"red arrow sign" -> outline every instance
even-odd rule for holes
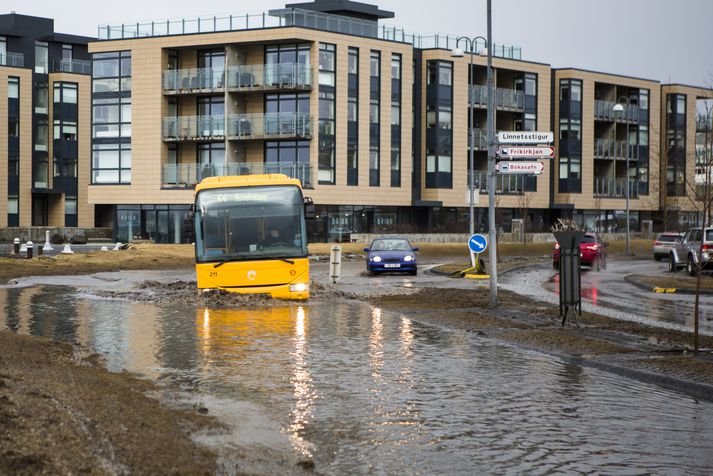
[[[540,147],[516,146],[500,146],[497,152],[497,155],[502,158],[508,158],[512,159],[523,158],[529,158],[548,159],[554,157],[555,148],[550,146]]]
[[[527,174],[538,175],[542,173],[544,169],[544,162],[504,161],[496,163],[496,170],[502,174]]]

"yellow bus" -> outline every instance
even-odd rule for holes
[[[194,226],[197,285],[200,290],[216,289],[245,294],[267,294],[274,298],[303,300],[309,298],[309,269],[306,236],[306,215],[313,215],[314,207],[310,200],[303,197],[300,181],[281,174],[213,177],[204,179],[195,187]]]

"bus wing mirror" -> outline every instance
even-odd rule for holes
[[[305,214],[305,218],[308,219],[314,219],[316,214],[315,210],[315,206],[311,197],[305,197],[304,200]]]

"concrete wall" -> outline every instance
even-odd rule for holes
[[[398,234],[397,236],[405,238],[414,243],[463,243],[465,248],[469,235],[467,234],[444,234]],[[527,243],[553,243],[556,241],[552,233],[527,233]],[[375,238],[386,236],[383,234],[362,234],[352,233],[350,236],[352,242],[368,244]],[[502,233],[498,239],[500,243],[521,243],[519,235],[515,233]],[[625,233],[603,233],[599,235],[604,242],[621,241],[625,240]],[[644,233],[630,233],[631,239],[645,239]]]
[[[85,236],[89,239],[112,239],[112,232],[111,228],[81,228],[59,227],[10,227],[8,228],[0,228],[0,243],[12,243],[16,237],[23,242],[30,240],[36,243],[45,243],[45,231],[50,231],[50,237],[56,234],[62,235],[66,241],[70,241],[72,238],[77,237]]]

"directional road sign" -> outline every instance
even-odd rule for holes
[[[485,236],[478,234],[474,234],[469,237],[468,246],[471,251],[475,253],[481,253],[485,251],[487,247],[487,240]]]
[[[502,174],[525,174],[538,175],[542,173],[544,169],[544,163],[542,162],[509,161],[505,161],[496,163],[496,170]]]
[[[518,131],[499,131],[497,135],[497,142],[501,144],[548,144],[553,142],[554,138],[553,132]]]
[[[550,159],[554,157],[554,147],[550,146],[499,146],[497,153],[498,157],[505,159],[518,159],[522,158],[537,159]]]

